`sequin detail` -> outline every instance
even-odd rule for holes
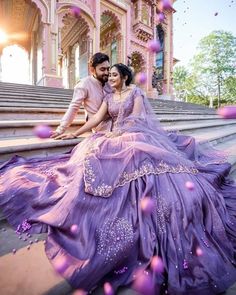
[[[156,217],[157,225],[157,229],[160,235],[166,233],[166,223],[170,221],[170,216],[171,210],[164,198],[160,195],[159,195],[155,198],[154,199],[156,203],[156,211],[157,215]]]
[[[101,228],[97,230],[97,236],[98,244],[97,249],[97,253],[105,257],[105,261],[106,263],[119,261],[120,259],[128,256],[133,246],[134,240],[133,228],[131,224],[124,218],[118,218],[114,220],[109,219],[105,221],[105,222]]]
[[[128,267],[124,266],[126,267],[121,268],[123,269],[116,270],[113,272],[117,275],[122,274],[126,272],[128,269]]]
[[[22,223],[17,226],[16,233],[21,234],[19,233],[23,233],[30,229],[32,227],[30,223],[29,224],[27,219],[25,219]]]
[[[56,177],[56,172],[55,174],[54,169],[52,169],[44,168],[46,169],[42,168],[38,171],[41,173],[45,175],[49,178],[52,179]]]

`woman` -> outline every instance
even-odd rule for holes
[[[0,204],[8,220],[21,231],[41,232],[48,230],[46,249],[47,256],[56,268],[61,259],[66,262],[60,271],[75,288],[81,288],[88,291],[105,281],[110,282],[114,289],[132,283],[135,270],[140,267],[144,269],[148,268],[153,255],[160,255],[164,264],[164,273],[155,277],[157,285],[167,286],[169,294],[217,294],[227,289],[236,279],[235,261],[236,241],[235,218],[236,220],[236,185],[226,178],[231,166],[223,161],[224,157],[213,150],[203,153],[195,143],[194,138],[173,134],[167,135],[160,126],[158,121],[142,91],[137,87],[131,87],[132,74],[127,66],[117,63],[111,68],[109,81],[115,92],[106,96],[97,114],[75,133],[60,136],[56,139],[75,138],[99,124],[108,112],[112,119],[113,124],[110,132],[93,134],[75,147],[70,154],[44,159],[26,159],[15,157],[1,167]],[[144,199],[152,202],[152,207],[149,213],[142,211]],[[191,191],[185,187],[186,181],[193,186]],[[71,225],[77,230],[71,231]]]

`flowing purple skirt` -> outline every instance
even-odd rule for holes
[[[103,282],[110,282],[114,289],[132,283],[136,268],[148,268],[153,255],[162,257],[165,269],[163,274],[157,274],[155,278],[157,285],[165,284],[169,294],[217,294],[224,291],[236,281],[236,187],[235,183],[227,178],[230,170],[230,164],[205,161],[195,154],[196,144],[192,137],[170,134],[168,139],[160,135],[153,136],[138,132],[125,134],[115,138],[108,138],[98,133],[86,139],[75,147],[70,153],[44,159],[40,158],[26,159],[16,156],[0,167],[0,206],[10,224],[20,231],[29,231],[33,233],[48,232],[45,252],[55,268],[60,260],[64,258],[67,263],[61,272],[73,287],[90,291]],[[148,196],[153,202],[154,206],[149,214],[142,211],[140,199]],[[193,182],[194,190],[186,189],[186,181]],[[71,232],[71,225],[77,226],[78,232]]]

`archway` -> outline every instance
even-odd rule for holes
[[[60,12],[58,16],[61,20],[60,37],[60,49],[61,53],[59,57],[62,70],[63,82],[63,86],[67,88],[73,88],[78,80],[88,75],[88,62],[89,58],[92,53],[92,45],[90,44],[92,41],[90,37],[90,28],[89,24],[86,20],[83,11],[78,17],[71,14],[70,8],[66,8]]]
[[[121,32],[121,26],[119,18],[112,12],[108,10],[107,10],[103,12],[101,16],[100,45],[101,50],[109,56],[111,64],[114,64],[121,61],[122,57],[122,48],[121,39],[122,41]]]
[[[1,69],[2,67],[1,76],[1,81],[4,82],[20,83],[27,84],[31,84],[30,73],[30,68],[29,55],[26,49],[23,48],[17,45],[11,45],[4,48],[2,53],[1,60]]]
[[[37,54],[41,45],[40,42],[40,30],[42,15],[44,15],[46,21],[46,19],[48,14],[45,6],[42,5],[42,1],[21,0],[16,1],[12,0],[1,0],[0,19],[0,28],[6,32],[7,36],[7,40],[4,44],[0,44],[0,59],[1,57],[1,53],[6,46],[11,52],[12,57],[9,61],[9,69],[11,62],[15,56],[19,54],[21,48],[27,55],[28,63],[24,62],[21,67],[15,67],[14,74],[18,73],[19,80],[16,80],[12,75],[12,81],[10,80],[10,76],[7,78],[8,82],[15,82],[22,83],[22,78],[21,72],[24,71],[29,72],[30,78],[27,79],[27,83],[31,83],[36,84],[39,77],[38,55]],[[42,72],[42,53],[40,63]],[[38,6],[42,6],[43,13]],[[13,46],[10,50],[8,46]],[[2,70],[4,71],[5,63]],[[3,74],[6,80],[6,77],[4,73]],[[26,82],[25,77],[23,81]],[[17,44],[19,48],[17,50]],[[24,69],[22,67],[24,63]],[[5,55],[4,59],[6,59]]]

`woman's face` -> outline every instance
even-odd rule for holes
[[[110,85],[112,86],[110,87],[117,89],[121,89],[123,85],[123,80],[120,75],[120,74],[117,69],[116,67],[112,67],[109,74],[109,80],[108,80]]]

